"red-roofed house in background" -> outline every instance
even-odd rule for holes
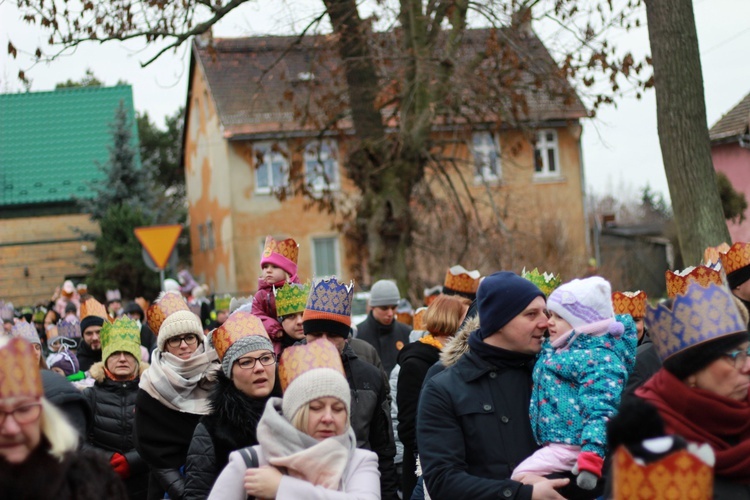
[[[266,235],[293,239],[300,244],[298,263],[300,279],[336,274],[343,279],[369,277],[366,264],[357,260],[356,244],[345,235],[345,212],[354,206],[358,190],[344,172],[348,138],[353,134],[340,59],[329,35],[299,37],[204,38],[193,41],[183,143],[194,275],[218,292],[253,292],[257,286],[260,257]],[[458,74],[467,82],[465,116],[493,115],[495,119],[457,121],[438,117],[433,127],[432,143],[449,144],[433,156],[464,159],[446,169],[446,175],[461,190],[460,170],[477,208],[489,218],[503,218],[495,224],[514,234],[513,249],[499,249],[521,256],[531,248],[568,260],[564,270],[559,263],[513,261],[513,267],[546,265],[569,276],[584,269],[588,256],[580,119],[588,116],[585,108],[566,80],[555,82],[557,92],[540,93],[533,69],[543,65],[553,81],[558,73],[556,63],[532,31],[514,39],[513,48],[527,63],[523,80],[527,101],[523,131],[508,125],[497,109],[480,106],[469,68]],[[292,194],[279,199],[274,193],[296,184],[301,178],[311,196],[328,191],[339,204],[335,212],[320,211],[301,195]],[[466,67],[473,56],[486,49],[491,30],[467,30],[462,45]],[[445,270],[456,262],[446,260],[445,266],[421,262],[414,263],[414,278],[441,283]],[[335,125],[319,119],[321,108],[341,110]],[[461,235],[441,226],[434,231],[444,240],[461,240]],[[383,103],[398,91],[393,83],[381,86]],[[492,265],[466,255],[471,266],[487,272]],[[385,106],[382,113],[389,126],[399,118]],[[425,182],[447,182],[428,169]],[[487,241],[474,244],[472,251],[489,252]],[[473,215],[467,196],[459,202]],[[436,207],[453,206],[451,202],[437,200]],[[529,220],[530,209],[536,216]]]
[[[726,174],[734,189],[744,194],[746,198],[750,203],[750,94],[748,94],[734,107],[713,125],[709,130],[711,142],[712,156],[715,170]],[[746,219],[740,224],[728,221],[728,227],[733,241],[750,241],[750,213],[745,213]]]

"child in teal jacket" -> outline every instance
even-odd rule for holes
[[[630,315],[614,315],[610,284],[600,276],[564,283],[549,296],[547,306],[550,316],[548,324],[549,338],[544,343],[533,373],[533,388],[530,406],[530,419],[535,438],[542,447],[518,466],[513,473],[513,479],[521,480],[527,473],[542,476],[557,472],[574,471],[579,487],[590,490],[594,488],[602,473],[602,466],[607,449],[606,436],[606,423],[616,412],[626,380],[634,365],[637,340],[636,326]]]

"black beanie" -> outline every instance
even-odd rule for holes
[[[305,334],[314,334],[325,333],[329,335],[341,337],[345,339],[348,338],[351,330],[350,326],[338,321],[325,319],[308,319],[303,322],[303,330]]]
[[[545,297],[543,293],[536,285],[512,272],[508,271],[501,271],[493,274],[483,279],[477,292],[477,306],[480,323],[479,337],[484,339],[498,331],[520,313],[537,297]]]
[[[739,268],[732,272],[727,275],[727,281],[730,289],[733,290],[742,284],[750,278],[750,265]]]
[[[103,326],[104,319],[97,316],[91,315],[83,318],[80,323],[81,331],[81,335],[89,326]]]
[[[717,338],[713,340],[701,343],[679,352],[668,358],[663,363],[664,368],[680,380],[682,380],[706,367],[726,353],[734,349],[744,342],[748,341],[748,332],[740,332]]]

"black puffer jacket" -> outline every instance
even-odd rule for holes
[[[258,444],[256,433],[257,425],[265,407],[268,397],[258,399],[249,397],[236,388],[233,382],[220,371],[217,384],[212,391],[210,398],[212,414],[202,417],[193,434],[186,462],[185,500],[202,500],[207,497],[216,479],[227,463],[229,454],[233,451],[248,446]],[[270,396],[281,397],[281,392],[277,384]]]
[[[366,341],[374,347],[379,356],[386,374],[390,376],[390,373],[397,363],[397,357],[400,349],[409,343],[409,337],[411,330],[408,326],[394,319],[390,325],[384,325],[378,322],[373,316],[371,311],[366,320],[357,325],[357,338]]]
[[[358,447],[371,450],[378,455],[381,486],[381,499],[388,500],[397,498],[398,480],[394,466],[395,446],[390,415],[389,387],[383,377],[382,372],[373,365],[358,358],[354,351],[347,343],[342,351],[342,360],[351,391],[351,425],[356,434]]]
[[[127,461],[130,471],[130,477],[124,481],[130,499],[146,499],[148,483],[148,467],[134,447],[133,434],[135,415],[135,404],[140,376],[149,366],[143,362],[140,366],[139,377],[131,381],[118,382],[105,377],[103,362],[92,365],[89,372],[96,381],[95,385],[84,390],[83,394],[90,406],[93,424],[88,433],[85,447],[92,447],[104,452],[109,460],[115,452],[123,455]]]

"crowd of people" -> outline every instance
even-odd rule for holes
[[[741,243],[708,250],[701,266],[667,274],[668,300],[651,300],[641,291],[613,291],[604,276],[567,280],[550,273],[498,271],[483,277],[458,265],[449,268],[442,286],[424,291],[424,306],[404,316],[404,300],[395,282],[383,278],[369,290],[369,313],[363,323],[351,324],[354,285],[332,277],[302,283],[297,272],[298,243],[266,238],[257,289],[253,297],[213,297],[186,272],[164,283],[164,291],[150,303],[139,297],[127,302],[113,289],[101,303],[81,285],[65,282],[42,308],[18,308],[0,303],[5,332],[0,337],[0,490],[2,498],[149,499],[367,499],[750,498],[750,314],[750,244]]]

